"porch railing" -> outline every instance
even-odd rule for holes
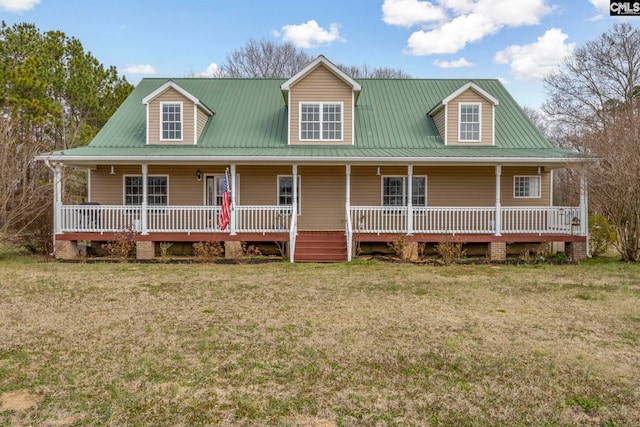
[[[237,216],[236,229],[237,232],[255,232],[262,233],[285,232],[289,232],[292,210],[291,206],[235,206],[235,211]]]
[[[577,234],[584,233],[584,224],[578,228],[571,224],[575,218],[580,218],[584,222],[580,215],[580,207],[504,207],[500,209],[501,215],[501,230],[496,230],[496,207],[413,207],[412,212],[412,230],[407,230],[407,207],[351,206],[351,220],[354,233],[393,233],[462,234],[494,234],[498,232],[502,234],[526,233],[533,234]]]
[[[353,233],[381,233],[484,234],[494,234],[498,231],[502,234],[524,233],[533,234],[586,234],[586,223],[579,207],[504,207],[500,209],[501,229],[496,231],[496,207],[413,207],[411,222],[407,221],[408,207],[351,206],[349,221]],[[115,232],[130,228],[141,231],[141,206],[83,205],[62,205],[60,209],[60,232]],[[214,232],[219,230],[219,206],[152,206],[147,208],[147,232]],[[276,233],[291,232],[292,206],[235,206],[235,232]],[[580,219],[580,226],[576,228],[576,219]],[[410,222],[412,229],[407,229]]]
[[[60,232],[116,232],[131,228],[137,231],[142,231],[142,210],[140,206],[105,205],[62,205],[60,209]],[[219,221],[220,207],[214,206],[149,206],[147,210],[147,232],[181,232],[190,233],[219,231]],[[272,233],[279,232],[289,232],[292,209],[287,206],[236,206],[234,210],[236,217],[236,232],[245,232]],[[230,232],[230,228],[226,228],[225,232]]]

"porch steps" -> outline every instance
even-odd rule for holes
[[[348,257],[346,236],[343,232],[319,231],[317,232],[299,232],[296,239],[295,255],[294,258],[295,262],[317,262],[321,263],[338,262],[346,262]]]

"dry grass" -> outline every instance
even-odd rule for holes
[[[188,264],[64,264],[21,261],[0,261],[0,396],[28,396],[34,404],[21,409],[0,407],[0,425],[300,425],[304,426],[399,425],[640,425],[640,265],[614,263],[574,266],[423,266],[392,264],[292,265],[285,263],[250,265]]]

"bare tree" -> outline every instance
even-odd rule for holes
[[[367,65],[360,66],[337,64],[335,65],[352,78],[356,79],[361,78],[395,79],[406,79],[411,78],[411,75],[401,70],[388,67],[372,68]]]
[[[222,73],[228,77],[243,78],[278,78],[291,77],[306,66],[313,59],[301,49],[297,49],[292,43],[281,44],[266,40],[257,41],[252,39],[244,46],[234,51],[226,58],[226,62],[221,67]]]
[[[220,67],[220,71],[216,77],[221,76],[236,78],[287,78],[294,75],[310,63],[314,59],[303,50],[297,48],[291,43],[282,44],[264,39],[259,41],[251,39],[246,45],[234,51],[226,57],[226,62]],[[410,75],[401,70],[387,67],[377,68],[372,68],[366,65],[358,66],[337,64],[335,65],[352,78],[410,78]]]
[[[51,218],[48,214],[52,208],[52,185],[47,182],[48,174],[45,165],[41,162],[36,162],[33,157],[44,150],[42,141],[38,142],[32,137],[28,139],[19,137],[18,131],[13,125],[11,120],[6,117],[0,121],[0,187],[0,241],[9,238],[21,238],[28,237],[27,241],[33,244],[43,244],[50,239]],[[44,231],[44,236],[33,236],[33,232]],[[30,232],[25,236],[26,230]],[[33,237],[44,237],[39,239]],[[48,248],[37,248],[44,250]]]
[[[591,206],[597,212],[608,217],[613,224],[616,234],[616,246],[623,260],[640,262],[640,99],[638,87],[640,83],[640,30],[623,22],[575,51],[573,55],[566,59],[560,71],[548,77],[545,83],[551,95],[543,108],[555,121],[561,138],[569,147],[599,160],[585,162],[574,168],[588,180]]]

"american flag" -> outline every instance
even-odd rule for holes
[[[219,219],[219,227],[221,231],[225,230],[229,224],[230,220],[230,216],[231,204],[229,194],[229,185],[227,173],[225,170],[225,175],[223,183],[223,187],[222,202],[220,214]]]

